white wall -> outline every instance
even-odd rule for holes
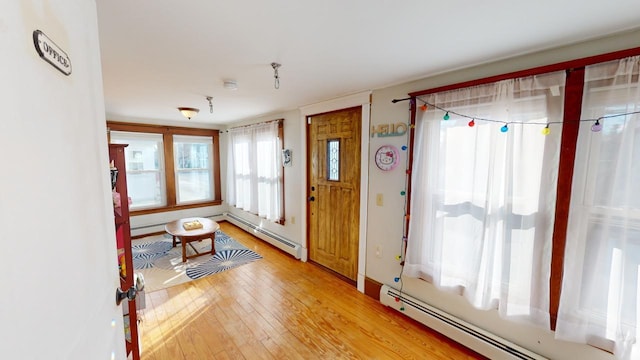
[[[108,168],[108,156],[95,2],[86,0],[46,1],[0,1],[0,43],[3,49],[0,64],[0,104],[3,108],[0,123],[0,143],[3,174],[0,178],[0,242],[2,248],[2,270],[0,274],[0,359],[124,359],[124,340],[121,308],[115,305],[115,290],[119,285]],[[71,76],[65,76],[37,55],[32,38],[32,31],[40,29],[70,56],[72,67]]]
[[[372,113],[371,124],[376,125],[400,121],[409,121],[408,102],[390,103],[395,98],[405,98],[409,92],[417,91],[436,87],[575,59],[640,46],[640,30],[612,37],[529,55],[441,75],[379,90],[373,91]],[[405,174],[402,166],[390,173],[383,173],[370,162],[368,223],[367,234],[368,241],[366,275],[370,278],[393,287],[399,285],[393,281],[401,273],[401,268],[395,256],[400,253],[402,233],[404,198],[399,192],[404,189]],[[406,279],[404,283],[403,291],[412,296],[418,298],[476,325],[491,331],[515,343],[553,359],[613,359],[610,354],[591,347],[554,340],[552,332],[501,320],[495,311],[479,311],[471,307],[462,297],[443,293],[423,281]],[[370,160],[376,148],[383,143],[391,143],[399,147],[407,143],[407,138],[390,137],[382,139],[371,138]],[[377,193],[383,194],[384,206],[376,206],[375,197]],[[382,249],[382,258],[376,257],[375,252],[377,245]],[[403,152],[403,161],[407,152]]]

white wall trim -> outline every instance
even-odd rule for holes
[[[302,160],[303,176],[303,185],[301,188],[301,209],[304,209],[305,215],[307,210],[307,186],[308,182],[307,173],[307,131],[306,120],[308,116],[358,106],[362,106],[361,155],[360,204],[359,227],[358,271],[357,282],[357,289],[364,294],[364,283],[366,264],[366,233],[368,201],[368,176],[369,138],[371,90],[339,98],[301,107],[300,106],[301,120],[304,124],[301,128],[301,133],[302,145],[304,149],[304,155]],[[302,260],[307,262],[307,217],[304,215],[303,219],[301,239],[304,239]]]
[[[359,105],[370,104],[370,96],[373,91],[366,91],[360,93],[354,94],[339,98],[325,101],[300,107],[300,111],[303,119],[306,119],[306,116],[318,114],[352,107]]]

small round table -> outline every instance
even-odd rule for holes
[[[200,253],[191,245],[196,254],[194,255],[187,256],[186,251],[186,245],[194,241],[200,241],[207,238],[211,239],[211,255],[215,255],[215,232],[221,228],[218,223],[209,219],[205,218],[194,217],[181,219],[170,222],[165,225],[165,231],[173,237],[173,247],[176,247],[176,238],[179,238],[182,246],[182,261],[186,262],[187,259],[208,254],[207,252]],[[203,224],[201,228],[186,230],[183,225],[184,223],[197,221]]]

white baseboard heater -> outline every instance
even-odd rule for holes
[[[301,245],[291,241],[281,236],[263,228],[255,224],[232,213],[227,212],[224,213],[226,220],[274,246],[287,253],[293,256],[297,259],[301,258]]]
[[[547,359],[494,334],[477,327],[425,303],[386,285],[382,285],[380,292],[380,302],[385,305],[400,311],[400,307],[404,305],[404,314],[451,339],[491,359],[513,359],[542,360]],[[396,298],[402,300],[397,303]]]

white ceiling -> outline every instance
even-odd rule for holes
[[[456,69],[598,37],[640,26],[640,0],[540,0],[534,1],[500,0],[471,1],[459,0],[440,1],[422,0],[171,0],[97,0],[106,112],[108,119],[147,122],[187,121],[176,109],[181,106],[200,108],[200,113],[190,121],[218,125],[284,111],[353,93],[380,88]],[[280,89],[275,89],[272,62],[280,63]],[[238,89],[233,92],[222,87],[225,79],[237,80]],[[214,112],[210,113],[206,96],[213,96]]]

